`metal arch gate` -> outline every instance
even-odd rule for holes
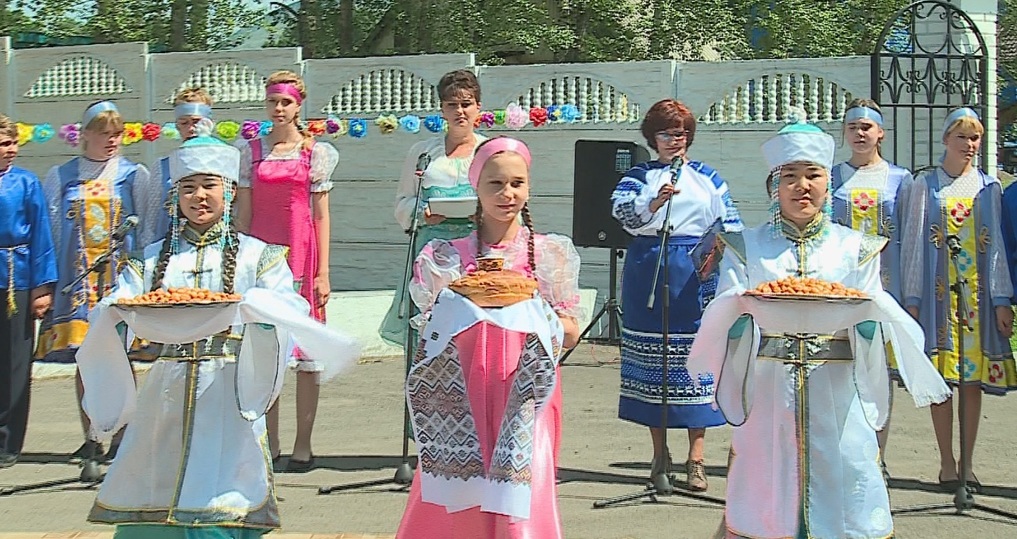
[[[935,165],[942,150],[940,131],[944,120],[949,111],[959,106],[972,107],[984,121],[987,112],[986,101],[989,75],[986,71],[988,52],[981,33],[967,14],[952,3],[938,0],[924,0],[913,3],[897,12],[884,26],[871,57],[871,96],[881,107],[890,144],[886,157],[896,164],[915,170]],[[986,162],[989,141],[984,141],[981,148],[981,162]]]

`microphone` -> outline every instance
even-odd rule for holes
[[[129,215],[112,234],[112,239],[115,241],[123,241],[126,236],[132,229],[138,225],[139,219],[137,215]]]
[[[952,252],[959,252],[961,249],[961,245],[959,237],[956,235],[951,234],[946,236],[946,242],[948,249]]]
[[[427,152],[422,152],[418,157],[416,164],[416,169],[415,173],[418,177],[422,176],[422,175],[431,162],[431,158]]]
[[[672,186],[676,184],[681,172],[681,169],[685,162],[684,158],[680,155],[676,155],[672,160],[669,169],[672,175],[672,181],[671,179]]]

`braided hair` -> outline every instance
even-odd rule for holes
[[[175,235],[174,226],[171,225],[167,231],[160,252],[157,264],[154,272],[150,291],[155,291],[162,288],[164,275],[172,253],[173,236]],[[179,213],[179,208],[175,210]]]

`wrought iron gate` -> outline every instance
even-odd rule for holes
[[[883,114],[887,140],[885,158],[914,171],[936,164],[942,151],[941,136],[942,123],[951,109],[965,105],[974,109],[985,122],[988,81],[987,64],[987,50],[983,37],[969,16],[955,5],[940,0],[926,0],[913,3],[899,11],[885,25],[871,57],[871,97],[879,104]],[[981,161],[985,162],[989,144],[995,141],[984,140],[981,149]]]

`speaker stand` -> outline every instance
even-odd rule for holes
[[[621,344],[620,332],[622,317],[622,309],[617,296],[617,286],[618,260],[624,256],[623,251],[613,246],[610,250],[609,275],[609,287],[608,297],[604,304],[585,329],[581,333],[578,340],[580,342],[596,327],[604,316],[608,316],[608,338],[597,340],[606,344]],[[562,357],[559,364],[563,364],[576,348],[571,348]]]

